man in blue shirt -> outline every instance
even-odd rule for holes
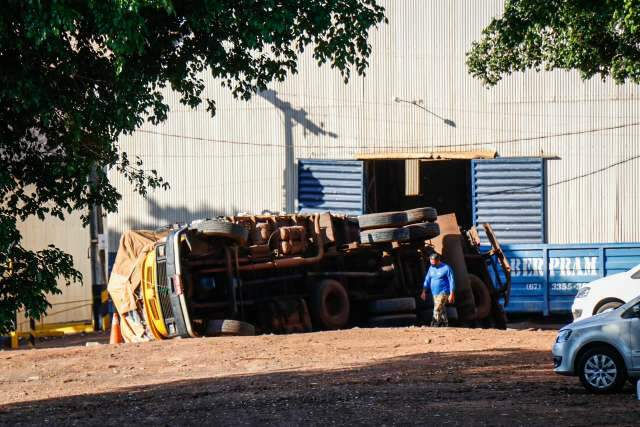
[[[434,302],[432,326],[448,326],[448,320],[446,310],[446,303],[453,304],[455,301],[454,292],[455,294],[455,282],[453,272],[451,268],[440,260],[440,256],[434,252],[430,257],[430,267],[427,272],[424,281],[424,289],[421,295],[421,300],[426,300],[426,293],[430,290]]]

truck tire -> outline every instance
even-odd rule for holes
[[[468,276],[471,289],[473,294],[476,307],[476,320],[481,320],[489,316],[491,309],[491,297],[488,289],[484,282],[477,276],[470,273]]]
[[[592,392],[600,394],[612,393],[621,390],[628,378],[625,363],[616,351],[607,347],[596,347],[586,351],[579,359],[577,365],[577,371],[581,382],[586,389]],[[603,370],[605,375],[598,375],[597,370]]]
[[[445,307],[450,326],[452,321],[457,322],[458,320],[458,315],[457,308],[454,306],[447,306]]]
[[[409,224],[427,221],[430,222],[435,222],[437,219],[437,212],[435,208],[429,207],[424,207],[422,208],[418,208],[405,211],[407,215],[407,221]]]
[[[374,314],[404,313],[414,313],[416,309],[416,303],[415,298],[409,297],[405,298],[401,298],[383,299],[372,301],[368,304],[369,313]]]
[[[365,230],[360,233],[360,239],[362,243],[382,243],[396,241],[409,241],[411,238],[411,231],[407,228],[384,228],[382,229]]]
[[[238,224],[216,220],[206,220],[199,223],[195,226],[196,230],[208,236],[224,237],[232,240],[241,245],[245,244],[248,238],[248,230]]]
[[[415,325],[417,318],[416,314],[396,314],[392,315],[388,315],[371,317],[369,320],[369,326],[374,327],[403,327]]]
[[[495,301],[492,309],[493,325],[496,329],[505,330],[507,329],[507,322],[508,320],[505,312],[503,306],[498,302],[500,301]]]
[[[207,321],[206,334],[208,336],[251,336],[255,335],[255,327],[248,323],[236,320],[224,319],[216,319]]]
[[[332,279],[327,279],[320,282],[314,287],[310,300],[310,308],[313,324],[318,329],[332,330],[339,329],[346,327],[349,321],[350,311],[350,303],[348,293],[341,283]]]
[[[493,311],[493,327],[497,329],[502,329],[504,332],[507,328],[507,313],[504,312],[504,309],[500,303],[496,303],[497,307]]]
[[[401,212],[389,212],[369,214],[358,216],[358,222],[361,230],[399,227],[403,226],[407,224],[407,213],[403,211]]]
[[[425,223],[418,223],[410,225],[403,227],[410,230],[411,240],[416,240],[420,239],[424,240],[428,240],[432,239],[436,237],[440,234],[440,229],[438,223],[423,222]]]

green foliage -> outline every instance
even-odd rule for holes
[[[35,252],[24,249],[19,243],[21,237],[15,226],[15,219],[0,213],[0,335],[6,334],[15,329],[15,314],[18,309],[23,309],[26,316],[39,319],[49,306],[45,294],[59,294],[58,279],[63,279],[67,286],[73,281],[79,281],[82,277],[73,267],[72,257],[51,246],[46,249]]]
[[[3,3],[0,26],[0,163],[0,236],[0,263],[13,259],[13,272],[4,271],[0,279],[0,330],[7,330],[7,311],[24,306],[35,318],[45,311],[44,292],[55,292],[55,278],[79,279],[67,256],[53,248],[35,253],[22,249],[14,220],[49,214],[61,219],[74,210],[86,212],[91,205],[100,203],[105,211],[116,211],[120,195],[107,179],[106,171],[114,169],[124,175],[142,196],[150,189],[169,186],[155,171],[145,171],[140,159],[131,160],[117,145],[119,136],[131,133],[146,121],[156,124],[165,120],[169,111],[161,92],[167,86],[181,94],[181,103],[195,108],[204,101],[211,114],[215,114],[215,100],[202,98],[204,73],[209,72],[238,98],[247,99],[273,81],[282,81],[288,74],[297,72],[297,56],[311,46],[315,60],[335,67],[347,82],[352,72],[364,74],[371,48],[367,40],[369,30],[386,21],[383,9],[373,0],[206,0],[178,1],[162,0],[72,1],[10,0]],[[97,169],[96,181],[88,181],[93,166]]]
[[[505,75],[528,69],[542,70],[565,69],[577,69],[584,80],[598,75],[604,78],[610,76],[618,83],[629,81],[640,83],[640,0],[607,0],[595,1],[573,0],[506,0],[503,16],[494,19],[483,31],[480,40],[473,43],[467,55],[467,64],[472,75],[488,85],[495,85]]]

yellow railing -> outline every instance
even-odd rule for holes
[[[70,323],[47,324],[38,326],[33,330],[25,332],[17,332],[15,331],[10,333],[11,348],[15,349],[19,347],[19,338],[40,337],[46,337],[63,336],[69,334],[87,333],[95,331],[94,324],[83,322],[68,322]]]

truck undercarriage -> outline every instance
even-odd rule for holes
[[[409,211],[365,215],[357,218],[327,213],[290,215],[239,216],[199,221],[172,228],[148,243],[138,257],[142,258],[139,287],[129,281],[124,288],[132,288],[136,311],[118,307],[119,298],[113,298],[117,310],[138,339],[296,332],[337,329],[358,325],[378,326],[415,324],[430,318],[430,303],[419,299],[429,255],[437,250],[454,269],[458,286],[456,308],[450,308],[462,326],[506,326],[501,301],[508,301],[509,268],[504,259],[500,271],[497,267],[501,252],[494,237],[492,253],[481,253],[473,231],[461,235],[454,216],[438,216],[433,208],[422,208]],[[118,281],[109,281],[110,293],[119,295]]]

